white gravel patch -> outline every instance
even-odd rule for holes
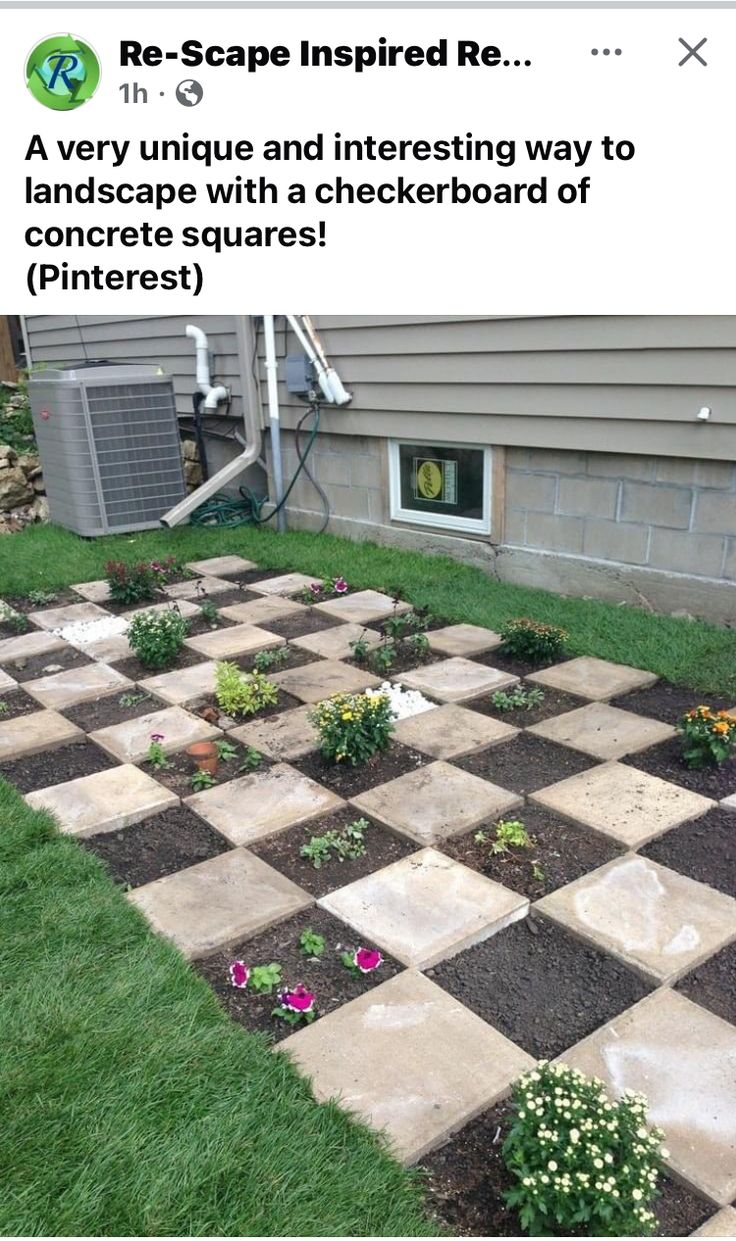
[[[111,616],[89,621],[76,621],[53,631],[55,635],[60,637],[79,650],[83,650],[90,645],[102,640],[126,634],[130,622],[123,617]]]
[[[393,716],[397,719],[404,719],[434,709],[437,705],[424,697],[419,691],[404,688],[400,685],[385,680],[378,688],[365,690],[367,696],[385,695],[389,698]]]

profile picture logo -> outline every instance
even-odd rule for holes
[[[59,34],[51,36],[36,44],[28,57],[25,68],[26,83],[33,96],[46,107],[56,110],[68,111],[78,108],[93,96],[100,80],[100,68],[97,56],[92,48],[82,40],[71,34]]]

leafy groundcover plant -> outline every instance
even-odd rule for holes
[[[244,716],[251,715],[267,706],[275,705],[278,700],[278,688],[260,672],[244,673],[236,664],[225,661],[217,664],[215,695],[218,707],[229,716]]]
[[[500,627],[499,632],[503,642],[500,649],[503,654],[527,661],[536,665],[550,664],[564,653],[565,643],[568,636],[567,632],[561,628],[526,618],[519,618],[507,622]]]
[[[131,621],[127,631],[128,642],[142,664],[154,669],[163,668],[173,663],[180,650],[189,629],[188,622],[175,606],[160,612],[150,611],[137,614]]]
[[[619,1102],[611,1101],[601,1082],[563,1064],[542,1063],[516,1081],[513,1094],[514,1116],[503,1150],[506,1165],[517,1181],[506,1197],[509,1205],[517,1208],[522,1227],[532,1235],[576,1234],[599,1236],[638,1236],[651,1234],[657,1219],[650,1207],[657,1194],[657,1180],[667,1151],[661,1145],[664,1135],[660,1129],[646,1126],[646,1098],[627,1091]]]
[[[686,713],[676,726],[683,739],[683,760],[688,767],[695,769],[721,765],[736,753],[736,718],[723,711],[714,712],[708,706],[700,705]]]
[[[388,696],[383,694],[338,694],[318,704],[308,718],[316,725],[320,738],[320,750],[323,756],[329,760],[357,765],[366,761],[378,751],[387,748],[393,731],[393,716]]]

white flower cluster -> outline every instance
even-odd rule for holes
[[[508,1199],[518,1209],[523,1225],[533,1231],[550,1225],[579,1228],[581,1223],[602,1223],[608,1233],[650,1234],[656,1219],[650,1205],[656,1193],[658,1175],[662,1160],[669,1153],[661,1146],[663,1131],[646,1127],[646,1098],[628,1091],[619,1102],[612,1102],[599,1078],[588,1079],[578,1070],[544,1061],[516,1081],[514,1092],[515,1116],[504,1150],[507,1164],[518,1180]]]

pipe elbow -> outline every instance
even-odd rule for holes
[[[205,410],[215,410],[220,402],[228,400],[229,396],[228,390],[223,384],[210,388],[205,397],[204,406]]]
[[[207,338],[205,332],[200,328],[192,324],[187,324],[185,330],[185,335],[189,338],[194,340],[197,348],[207,349]]]

